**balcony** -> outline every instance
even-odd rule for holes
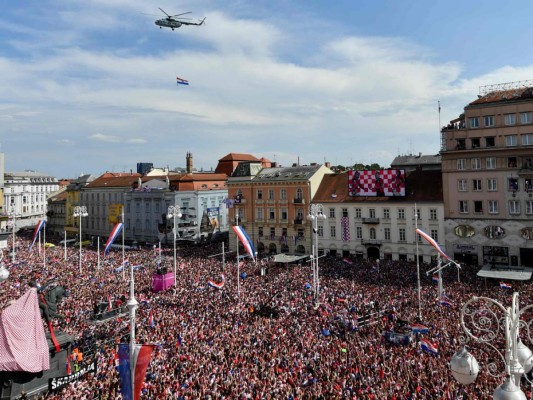
[[[380,219],[378,218],[362,218],[362,223],[365,224],[378,224],[380,223]]]
[[[293,200],[293,204],[305,204],[305,199],[301,198],[294,198]]]
[[[304,221],[305,220],[301,219],[297,218],[298,219],[294,219],[294,225],[303,225]]]

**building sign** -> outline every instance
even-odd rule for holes
[[[121,217],[123,206],[122,204],[110,204],[108,209],[109,211],[109,215],[108,219],[111,224],[117,224],[115,223],[121,222]]]
[[[354,197],[359,196],[367,196],[388,197],[397,196],[401,197],[405,196],[405,171],[397,169],[384,169],[380,170],[370,170],[348,171],[348,189],[349,195]]]
[[[483,263],[486,264],[493,265],[498,264],[509,265],[508,247],[492,246],[483,246]]]
[[[83,366],[79,371],[66,376],[56,377],[49,379],[49,391],[55,391],[60,389],[64,387],[70,383],[76,381],[82,376],[88,373],[96,373],[97,368],[97,364],[95,359],[91,364]]]
[[[471,254],[477,254],[477,246],[462,244],[455,244],[454,247],[454,253]]]

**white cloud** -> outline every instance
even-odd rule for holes
[[[90,137],[89,138],[89,139],[97,141],[107,142],[112,143],[116,143],[120,142],[120,138],[118,136],[110,135],[106,135],[99,133],[88,136]]]

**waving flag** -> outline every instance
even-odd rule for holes
[[[422,339],[421,342],[421,346],[422,350],[431,354],[436,355],[438,354],[438,348],[437,346],[426,339]]]
[[[189,85],[189,82],[187,80],[177,77],[176,76],[177,81],[177,85]]]
[[[139,400],[144,381],[145,375],[152,356],[153,345],[136,345],[134,351],[132,359],[130,357],[130,351],[129,344],[120,343],[118,352],[119,356],[119,363],[118,372],[119,370],[122,398],[125,400]],[[130,366],[133,361],[134,368],[134,384],[135,386],[132,394],[132,379]]]
[[[111,246],[123,228],[123,223],[117,223],[114,227],[110,234],[110,235],[105,245],[104,252],[104,256],[107,255],[111,247]]]
[[[221,274],[221,282],[218,283],[211,280],[208,281],[208,286],[218,289],[222,289],[225,283],[225,275],[223,274]]]
[[[433,275],[432,280],[433,282],[437,283],[439,282],[439,278],[438,275]]]
[[[431,245],[445,258],[449,260],[451,260],[451,258],[445,254],[443,250],[433,238],[418,228],[417,227],[416,232],[420,235]]]
[[[346,258],[343,258],[343,262],[347,264],[352,265],[353,263],[350,259]]]
[[[440,303],[441,306],[450,307],[452,307],[453,304],[448,300],[444,298],[441,298]]]
[[[500,288],[508,289],[512,289],[512,286],[511,285],[504,282],[500,282]]]
[[[34,232],[31,244],[30,245],[28,251],[32,251],[31,250],[33,246],[34,245],[39,233],[44,227],[46,223],[46,221],[44,220],[39,220],[34,230]]]
[[[411,325],[412,332],[414,333],[427,334],[429,331],[429,327],[425,326],[424,325],[415,323]]]
[[[255,250],[253,244],[251,240],[244,229],[240,226],[232,226],[233,229],[239,239],[248,253],[252,259],[253,260],[255,261]]]

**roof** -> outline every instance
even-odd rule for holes
[[[442,181],[442,175],[440,170],[416,170],[407,175],[405,182],[406,188],[406,197],[389,197],[361,196],[353,197],[348,195],[348,173],[330,174],[324,175],[320,185],[312,201],[323,203],[342,203],[349,202],[353,203],[364,202],[383,202],[430,201],[443,202]]]
[[[229,153],[229,154],[225,156],[218,160],[219,162],[222,161],[255,161],[260,162],[261,160],[252,155],[243,153]]]
[[[421,165],[440,164],[442,163],[440,154],[434,155],[418,155],[409,155],[399,156],[395,157],[395,158],[391,164],[391,168],[400,168],[400,170],[402,166],[414,166]]]
[[[320,169],[321,165],[317,164],[310,166],[282,167],[278,167],[264,168],[252,179],[255,181],[261,181],[265,182],[270,181],[286,181],[295,180],[299,181],[303,180],[307,180],[310,178]]]
[[[476,100],[468,104],[470,105],[476,105],[489,103],[502,102],[507,102],[518,101],[526,99],[533,99],[533,87],[523,87],[521,88],[498,91],[494,91],[486,94],[480,97]]]
[[[526,267],[492,267],[489,265],[484,265],[480,271],[478,271],[477,276],[481,277],[490,278],[500,279],[517,280],[527,280],[531,279],[533,269]]]
[[[124,174],[120,173],[116,174],[107,172],[94,180],[90,183],[85,186],[85,188],[91,189],[103,187],[130,187],[141,175],[137,173],[132,173]]]

